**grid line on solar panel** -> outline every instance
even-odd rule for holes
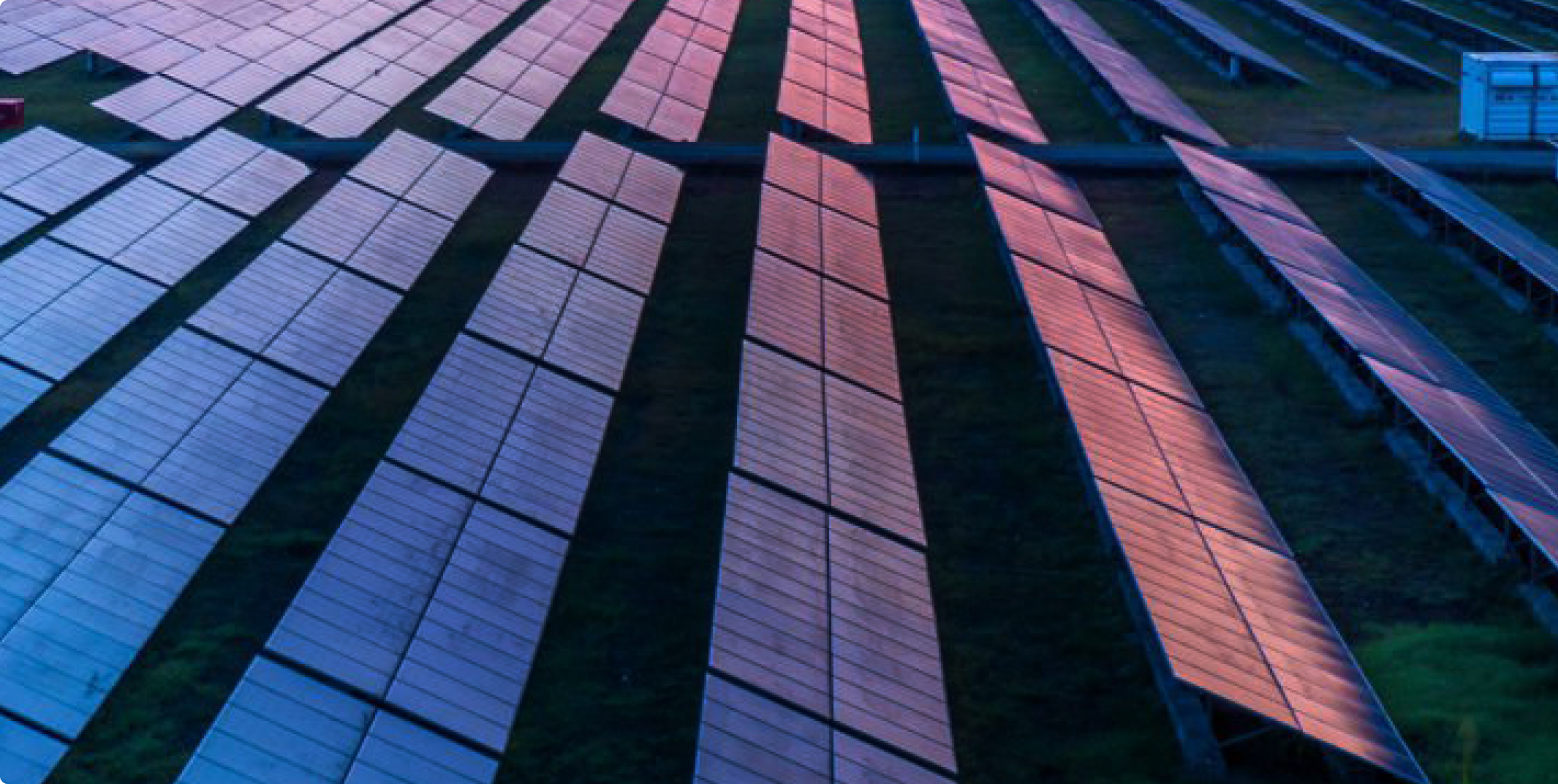
[[[1149,8],[1159,11],[1162,17],[1171,20],[1176,28],[1186,32],[1201,45],[1238,63],[1240,72],[1252,66],[1260,72],[1299,84],[1309,84],[1308,80],[1270,54],[1242,38],[1211,16],[1183,0],[1145,0]]]
[[[1034,7],[1066,40],[1074,52],[1085,61],[1109,91],[1138,119],[1188,138],[1216,146],[1223,146],[1227,143],[1213,128],[1134,56],[1124,49],[1095,22],[1086,12],[1069,0],[1030,0]]]
[[[0,530],[17,545],[2,556],[10,576],[0,596],[0,706],[66,738],[74,738],[110,691],[222,533],[222,528],[45,453],[35,458],[0,489]]]
[[[350,138],[362,135],[390,113],[392,109],[440,73],[504,21],[515,8],[503,9],[475,2],[452,14],[428,4],[417,8],[360,43],[313,69],[311,73],[260,104],[261,110],[328,138]]]
[[[55,215],[109,184],[132,169],[131,165],[116,157],[79,143],[46,127],[36,127],[0,144],[0,194],[43,215]]]
[[[243,218],[142,175],[77,214],[48,234],[52,239],[66,243],[166,287],[175,284],[234,237],[247,225]]]
[[[448,220],[457,220],[474,201],[493,173],[492,169],[468,157],[451,152],[438,145],[397,129],[347,173],[351,178],[430,211]]]
[[[581,0],[550,0],[473,66],[426,107],[429,112],[493,139],[516,141],[526,138],[620,21],[630,3],[626,0],[613,0],[591,3]]]
[[[491,345],[465,335],[459,337],[387,454],[389,458],[477,497],[566,534],[571,533],[589,484],[611,406],[611,397]]]
[[[918,497],[901,404],[862,387],[824,374],[822,370],[749,341],[744,350],[737,425],[736,468],[786,488],[817,503],[909,541],[924,544]]]
[[[149,176],[252,218],[263,212],[304,180],[310,172],[306,165],[229,131],[218,129],[148,172]]]
[[[695,141],[700,133],[740,6],[740,0],[669,2],[639,45],[600,110],[628,124],[671,141]]]
[[[923,37],[942,80],[943,90],[954,113],[962,118],[1024,142],[1041,144],[1046,141],[1045,135],[1026,107],[1021,95],[980,31],[979,27],[961,0],[911,0],[911,5]]]
[[[558,180],[553,184],[536,210],[520,239],[520,244],[573,267],[579,268],[642,295],[647,293],[653,281],[668,227]]]
[[[858,28],[852,3],[847,0],[820,0],[814,3],[792,4],[786,56],[777,107],[782,115],[848,142],[858,144],[871,144],[870,105]]]
[[[338,782],[367,780],[389,782],[447,782],[451,784],[488,784],[497,773],[497,760],[273,659],[256,657],[179,778],[180,784],[213,784],[232,781],[235,775],[251,781],[280,782]]]

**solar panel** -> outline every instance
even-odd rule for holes
[[[1418,198],[1409,200],[1410,204],[1431,208],[1430,213],[1444,215],[1475,238],[1475,247],[1512,262],[1527,274],[1532,281],[1547,292],[1544,296],[1551,297],[1553,291],[1558,290],[1558,250],[1467,188],[1447,177],[1380,148],[1354,140],[1354,144],[1381,165],[1388,174],[1414,192]]]
[[[348,173],[350,177],[452,220],[458,219],[475,199],[492,175],[490,168],[470,158],[450,152],[437,145],[401,131],[395,131]]]
[[[402,291],[413,284],[454,226],[450,220],[350,180],[345,180],[336,186],[283,235],[284,240],[370,276]]]
[[[1237,35],[1211,16],[1183,0],[1147,0],[1145,7],[1156,12],[1157,17],[1170,21],[1177,30],[1185,33],[1201,47],[1231,61],[1230,69],[1243,78],[1247,67],[1253,67],[1255,75],[1300,84],[1308,84],[1308,80],[1273,56]]]
[[[871,144],[870,105],[858,28],[852,3],[847,0],[826,0],[815,4],[801,3],[792,6],[787,51],[777,108],[782,115],[847,142],[857,144]]]
[[[497,762],[467,747],[361,701],[277,662],[257,657],[178,780],[182,784],[214,784],[231,781],[235,771],[242,771],[247,780],[267,784],[361,781],[404,782],[448,782],[452,784],[487,784],[496,773]]]
[[[220,536],[221,529],[50,456],[38,456],[0,490],[0,527],[11,541],[29,543],[5,553],[9,573],[0,624],[0,706],[65,736],[75,737],[117,681]]]
[[[143,175],[90,206],[50,233],[51,238],[66,243],[167,286],[172,286],[234,237],[246,225],[243,219]]]
[[[258,216],[306,178],[310,171],[304,164],[236,134],[218,129],[149,172],[150,176],[252,218]]]
[[[46,215],[56,215],[131,170],[130,164],[43,127],[36,127],[0,144],[0,194]],[[11,239],[24,232],[15,230],[29,213],[5,205],[6,217],[0,217],[0,237],[6,236],[7,227],[11,227]],[[36,219],[26,227],[37,224]]]
[[[1098,229],[1054,212],[1048,205],[1073,205],[1082,195],[1060,200],[1047,194],[1054,183],[1028,188],[1009,157],[985,151],[975,157],[986,169],[987,197],[1008,248],[1033,326],[1068,412],[1108,528],[1123,553],[1139,601],[1172,675],[1183,683],[1414,782],[1426,780],[1312,592],[1280,535],[1150,317],[1133,297],[1111,296],[1108,291],[1132,291],[1117,258]],[[1271,215],[1270,220],[1299,232],[1308,230]]]
[[[670,223],[678,201],[683,175],[679,169],[654,158],[613,143],[593,134],[586,132],[581,134],[575,148],[559,173],[559,179],[606,200],[610,200],[664,224]]]
[[[626,69],[601,107],[603,113],[671,141],[696,141],[708,111],[714,87],[740,5],[739,0],[707,0],[701,3],[668,4],[627,64]]]
[[[1086,12],[1070,0],[1031,0],[1034,6],[1061,34],[1075,53],[1085,61],[1108,91],[1130,112],[1137,122],[1148,126],[1149,135],[1153,128],[1163,128],[1182,137],[1221,147],[1227,143],[1214,129],[1145,66],[1098,26]]]
[[[427,111],[496,140],[524,140],[619,22],[629,5],[622,0],[589,3],[578,0],[550,0],[428,105]]]
[[[241,511],[323,401],[325,390],[187,330],[178,330],[84,414],[53,444],[55,449],[218,519],[230,522]]]
[[[1020,94],[983,36],[977,23],[961,0],[912,0],[911,7],[942,80],[943,89],[954,112],[966,122],[972,122],[1027,143],[1045,143],[1046,137],[1027,109]]]
[[[178,141],[198,135],[233,114],[239,107],[161,76],[155,76],[94,102],[94,107],[165,139]]]
[[[0,715],[0,776],[13,784],[43,784],[49,773],[67,751],[67,747],[59,741]]]
[[[47,392],[51,385],[49,381],[21,368],[0,362],[0,428],[4,428],[34,402]]]
[[[1441,39],[1453,42],[1471,51],[1490,51],[1505,52],[1534,51],[1531,46],[1445,11],[1414,0],[1367,0],[1373,5],[1385,12],[1394,20],[1427,30]]]
[[[1426,87],[1437,87],[1454,84],[1455,80],[1414,59],[1384,45],[1296,0],[1256,0],[1256,5],[1307,35],[1314,37],[1326,45],[1341,52],[1343,56],[1361,63],[1391,80]]]

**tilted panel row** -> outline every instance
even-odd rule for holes
[[[295,187],[309,172],[303,164],[236,135],[218,132],[187,148],[152,171],[125,184],[0,263],[0,285],[12,295],[0,303],[0,362],[8,362],[44,383],[23,385],[16,397],[20,405],[0,406],[0,427],[49,387],[74,371],[247,225],[247,219],[217,205],[238,205],[256,216]],[[9,170],[24,185],[54,169],[44,162],[63,147],[55,138],[28,135],[15,141],[30,140]],[[95,158],[89,167],[98,172],[119,169]],[[79,158],[78,151],[60,158],[65,163]],[[205,179],[215,179],[217,187],[202,187]],[[257,160],[265,163],[260,169],[244,165]]]
[[[413,11],[352,48],[317,67],[306,76],[259,104],[262,111],[326,138],[354,138],[368,131],[415,91],[422,87],[510,17],[520,4],[511,0],[450,3],[434,1]]]
[[[1137,0],[1150,12],[1187,36],[1192,43],[1218,60],[1226,60],[1225,73],[1235,79],[1272,79],[1279,82],[1309,84],[1307,79],[1272,55],[1239,36],[1214,18],[1184,0]]]
[[[155,0],[109,4],[94,4],[70,2],[41,2],[26,4],[11,0],[0,14],[0,71],[14,75],[26,73],[70,56],[94,41],[148,21],[183,14],[188,7],[184,3]],[[198,30],[193,34],[205,38],[220,31]]]
[[[146,70],[152,75],[96,102],[92,105],[161,138],[178,140],[197,135],[305,72],[363,36],[379,29],[417,5],[419,0],[314,0],[271,19],[263,15],[245,20],[245,26],[207,47],[191,50],[175,60]],[[385,56],[404,58],[410,54],[394,47],[403,41],[393,38],[385,42]],[[97,51],[111,58],[132,57],[111,46],[97,46]],[[449,0],[460,4],[470,0]]]
[[[64,742],[74,738],[106,697],[220,536],[221,528],[238,517],[323,404],[334,382],[383,324],[400,300],[400,293],[278,241],[89,408],[38,457],[0,489],[0,503],[16,504],[14,539],[44,542],[66,536],[65,549],[42,550],[58,559],[79,550],[54,569],[60,575],[18,595],[16,618],[0,628],[0,679],[39,685],[0,692],[0,709],[29,720]],[[94,600],[66,578],[79,568],[95,580],[121,566],[128,571],[113,583],[112,601]],[[222,166],[172,166],[173,172],[203,171],[220,183]],[[175,521],[189,530],[182,540],[170,541]]]
[[[1148,650],[1161,653],[1172,679],[1413,782],[1426,779],[1301,573],[1286,544],[1148,312],[1141,305],[1117,256],[1091,219],[1080,191],[1060,174],[997,145],[973,139],[988,198],[1032,326],[1070,419],[1102,514],[1124,558],[1136,604],[1154,636]],[[1060,189],[1073,190],[1071,197],[1057,198]]]
[[[1381,289],[1329,239],[1310,226],[1290,222],[1242,200],[1239,188],[1222,189],[1221,173],[1235,164],[1178,146],[1174,149],[1212,207],[1267,266],[1273,277],[1321,323],[1363,377],[1388,394],[1469,479],[1484,512],[1511,524],[1537,575],[1549,575],[1558,563],[1558,447]],[[1278,186],[1245,170],[1240,185],[1280,195]]]
[[[1403,201],[1410,207],[1444,227],[1448,236],[1466,247],[1474,258],[1488,267],[1504,282],[1521,291],[1531,303],[1538,316],[1545,319],[1558,318],[1558,249],[1464,186],[1447,177],[1380,148],[1354,140],[1355,144],[1378,163],[1386,174],[1382,180],[1388,192],[1404,195]]]
[[[1432,88],[1454,85],[1454,79],[1438,72],[1429,66],[1387,46],[1309,7],[1298,0],[1253,0],[1254,5],[1270,13],[1276,18],[1296,28],[1302,34],[1312,36],[1321,43],[1336,50],[1343,56],[1359,63],[1393,82]]]
[[[1074,53],[1083,60],[1108,92],[1115,97],[1136,124],[1145,126],[1145,136],[1154,136],[1153,129],[1162,128],[1185,138],[1217,146],[1226,144],[1225,139],[1133,55],[1126,51],[1080,7],[1070,0],[1030,0],[1033,6],[1061,35]]]
[[[870,144],[872,140],[869,93],[858,24],[852,0],[800,0],[792,4],[786,57],[778,101],[778,112],[790,119],[850,143]]]
[[[126,174],[133,168],[129,163],[44,127],[35,127],[0,144],[0,194],[6,222],[0,225],[0,245],[8,242],[43,222],[46,216],[57,215]]]
[[[525,291],[548,292],[560,273],[614,284],[520,246],[511,255],[300,591],[179,779],[190,784],[242,779],[273,784],[374,780],[490,783],[519,708],[571,536],[589,484],[615,398],[487,336],[487,326],[534,324],[535,302]],[[564,170],[596,186],[674,206],[681,183],[680,172],[591,136],[573,152]],[[331,728],[329,732],[299,731],[317,720]],[[546,331],[515,328],[513,335]],[[551,219],[538,211],[531,223]]]
[[[630,4],[630,0],[550,0],[425,107],[429,112],[494,140],[517,141],[526,138],[620,22]]]
[[[601,107],[601,112],[670,141],[696,141],[709,110],[715,85],[740,9],[740,0],[673,0],[667,4],[630,59],[624,71]]]
[[[1489,51],[1506,52],[1533,51],[1533,47],[1480,25],[1416,0],[1364,0],[1399,21],[1408,23],[1425,30],[1437,37],[1454,43],[1471,51]]]
[[[954,113],[961,118],[1026,143],[1043,143],[1048,140],[1027,109],[1020,93],[984,37],[972,15],[961,0],[910,0],[921,32],[940,75],[944,92]]]

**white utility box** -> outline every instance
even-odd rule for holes
[[[1558,138],[1558,53],[1464,53],[1462,61],[1460,131],[1474,139],[1496,141],[1515,141]]]

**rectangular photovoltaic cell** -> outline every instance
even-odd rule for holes
[[[168,286],[172,286],[238,234],[246,225],[244,219],[148,177],[143,176],[116,190],[50,233],[51,238],[75,247]]]
[[[41,2],[28,5],[12,0],[0,15],[0,71],[14,75],[23,74],[68,57],[93,40],[114,35],[143,20],[176,13],[175,7],[160,2],[92,3],[65,3]]]
[[[391,448],[388,457],[505,508],[532,517],[565,532],[571,533],[589,483],[611,406],[610,397],[478,340],[463,336],[458,339]]]
[[[459,8],[424,5],[323,65],[260,105],[262,110],[327,138],[354,138],[367,132],[410,95],[440,73],[504,21],[519,5],[507,2],[502,9],[483,3],[472,3]]]
[[[372,277],[399,290],[406,290],[414,283],[453,227],[453,221],[349,179],[338,184],[284,234],[283,240]]]
[[[606,140],[589,132],[584,132],[558,175],[560,180],[606,200],[612,201],[664,224],[669,224],[674,214],[684,176],[679,169],[654,158]]]
[[[428,111],[451,122],[496,140],[517,141],[525,139],[620,21],[630,4],[629,0],[549,0],[426,107]]]
[[[188,321],[190,325],[298,372],[329,388],[337,384],[402,299],[396,292],[352,272],[340,269],[283,243],[275,243]]]
[[[872,140],[869,96],[858,26],[852,0],[803,0],[792,5],[786,58],[778,100],[778,111],[786,117],[853,144],[870,144]]]
[[[193,137],[216,125],[238,110],[237,106],[162,76],[154,76],[92,103],[94,107],[166,140],[177,141]]]
[[[71,262],[85,261],[90,270],[77,279],[73,275],[62,278],[40,275],[31,282],[29,294],[38,293],[33,287],[41,283],[66,284],[47,293],[54,295],[46,304],[9,329],[0,329],[0,356],[57,382],[70,374],[156,301],[165,291],[160,286],[117,268],[78,257]],[[57,261],[73,255],[67,248],[44,240],[17,255],[0,267],[0,280],[11,276],[11,272],[25,272],[29,263],[36,260]],[[33,248],[41,249],[42,253],[31,253]]]
[[[555,181],[533,215],[520,240],[522,245],[642,294],[647,294],[653,282],[668,226],[562,182]]]
[[[1033,202],[1043,208],[1097,228],[1101,224],[1075,182],[1069,176],[1000,145],[970,134],[967,138],[972,147],[980,170],[988,183],[1008,193]]]
[[[916,542],[924,541],[918,499],[901,404],[847,382],[825,375],[819,370],[750,342],[745,347],[737,426],[736,467]]]
[[[268,643],[268,649],[421,716],[500,753],[506,742],[566,550],[566,540],[388,463],[381,464]]]
[[[53,445],[54,449],[218,519],[231,522],[238,515],[324,400],[325,390],[193,332],[179,329],[73,424]]]
[[[710,664],[714,670],[765,689],[811,711],[949,769],[955,769],[934,616],[923,554],[851,524],[828,517],[822,510],[734,475],[730,480]]]
[[[308,167],[292,158],[273,151],[246,138],[219,128],[149,172],[150,176],[252,218],[256,217],[303,181],[309,174]]]
[[[451,784],[486,784],[496,775],[497,761],[264,657],[256,658],[177,781],[181,784],[228,784],[239,770],[244,781],[259,784],[342,784],[368,781],[401,784],[444,782]]]
[[[222,529],[50,456],[38,456],[0,490],[0,528],[8,541],[22,543],[3,554],[9,576],[0,600],[0,706],[67,737],[75,737],[107,695],[220,536]]]
[[[43,127],[37,127],[0,144],[0,194],[44,215],[56,215],[132,170],[129,163]],[[0,238],[4,237],[4,226],[19,226],[12,207],[10,220],[0,218]]]
[[[1117,258],[1098,228],[1064,215],[1081,216],[1082,194],[1058,197],[1055,189],[1073,185],[1014,160],[1011,154],[990,148],[976,149],[993,215],[1004,237],[1030,315],[1069,414],[1104,513],[1174,677],[1181,681],[1412,781],[1426,780],[1316,599],[1280,535],[1147,312],[1142,308]]]
[[[458,220],[473,202],[492,175],[490,168],[470,158],[448,151],[435,144],[397,129],[347,174],[350,177],[451,220]]]
[[[1214,129],[1143,64],[1115,41],[1083,10],[1070,0],[1030,0],[1034,6],[1064,37],[1078,56],[1085,61],[1105,86],[1136,119],[1151,128],[1162,128],[1189,139],[1221,147],[1227,143]]]
[[[602,106],[601,111],[628,124],[671,141],[696,141],[709,108],[715,84],[740,8],[740,0],[693,0],[668,3],[629,61],[627,67]]]
[[[883,300],[888,299],[879,234],[876,228],[828,207],[765,183],[760,204],[758,248]]]
[[[13,365],[0,362],[0,430],[6,426],[46,392],[52,386],[48,380]]]
[[[961,118],[1027,143],[1042,144],[1048,139],[1028,111],[1021,95],[984,37],[968,9],[960,0],[911,0],[911,6],[941,78],[944,91],[954,112]]]
[[[0,199],[0,247],[8,244],[35,228],[45,220],[43,216],[27,208],[6,200]]]
[[[838,730],[834,730],[819,721],[711,673],[706,679],[694,783],[699,784],[863,784],[885,780],[899,784],[951,784],[948,778]]]
[[[1430,205],[1478,239],[1480,243],[1516,264],[1547,290],[1550,297],[1558,290],[1558,250],[1509,216],[1459,183],[1428,168],[1369,144],[1354,140],[1354,144],[1376,161],[1391,176],[1417,193],[1422,203]]]
[[[0,777],[11,784],[43,784],[54,767],[69,748],[57,740],[0,715]]]

